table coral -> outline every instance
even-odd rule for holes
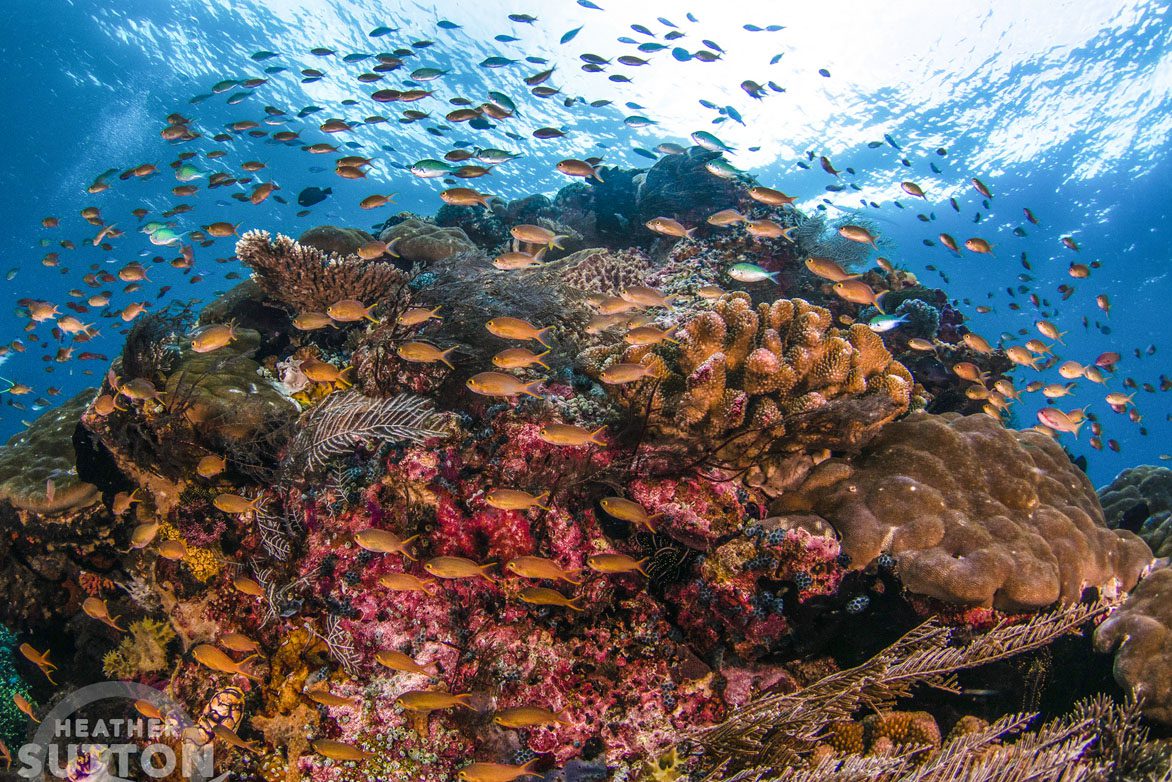
[[[854,568],[864,568],[883,553],[895,558],[901,583],[911,592],[961,606],[988,606],[1005,611],[1036,611],[1054,603],[1079,601],[1087,588],[1113,592],[1130,589],[1151,559],[1150,549],[1131,532],[1108,529],[1089,481],[1052,439],[1035,432],[1007,430],[989,416],[915,413],[889,426],[852,462],[834,458],[818,466],[786,505],[812,510],[832,523]]]

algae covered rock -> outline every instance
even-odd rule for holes
[[[73,436],[84,411],[96,395],[95,389],[86,389],[59,407],[46,411],[26,430],[14,436],[0,451],[0,498],[10,503],[17,509],[47,516],[70,513],[97,502],[101,495],[96,487],[81,480],[77,473]]]

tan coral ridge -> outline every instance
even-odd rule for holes
[[[1037,611],[1053,604],[1078,602],[1089,588],[1112,594],[1133,587],[1152,558],[1146,543],[1130,532],[1108,528],[1091,482],[1053,439],[1037,432],[1008,430],[990,416],[914,413],[903,420],[886,426],[860,456],[848,462],[834,458],[815,467],[800,489],[780,501],[791,510],[811,510],[830,522],[841,536],[841,546],[855,567],[864,568],[882,554],[894,556],[900,581],[909,592],[964,607],[984,607],[1009,612]]]
[[[1124,603],[1097,628],[1094,637],[1096,648],[1104,653],[1115,649],[1114,675],[1117,681],[1139,699],[1145,716],[1172,726],[1172,565],[1164,565],[1140,582]]]
[[[612,386],[612,394],[632,411],[645,410],[652,387],[656,388],[651,425],[662,435],[721,444],[720,459],[754,458],[768,450],[793,452],[809,448],[858,448],[876,429],[906,412],[913,401],[914,380],[904,366],[892,358],[879,337],[864,325],[856,324],[845,330],[833,328],[831,312],[800,299],[782,299],[753,306],[749,295],[739,292],[722,296],[711,309],[692,317],[674,335],[679,345],[632,346],[620,351],[610,345],[588,349],[580,356],[587,372],[597,377],[614,362],[643,363],[653,367],[661,384],[643,383],[636,392]]]

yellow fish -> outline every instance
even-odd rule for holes
[[[227,633],[220,637],[219,642],[223,647],[233,651],[244,653],[250,653],[258,651],[259,645],[252,639],[240,633]]]
[[[526,383],[510,375],[492,371],[478,373],[466,381],[466,386],[476,394],[487,396],[510,397],[525,395],[541,398],[537,390],[545,380],[541,379]]]
[[[25,714],[36,723],[40,723],[42,721],[36,717],[34,713],[31,705],[20,693],[14,692],[11,697],[14,703],[21,712]]]
[[[261,681],[256,675],[245,672],[241,666],[243,661],[239,663],[233,660],[216,646],[209,644],[200,644],[194,648],[192,655],[199,663],[212,670],[217,672],[241,675],[254,680]]]
[[[492,507],[503,510],[527,510],[533,507],[549,510],[547,506],[541,504],[549,495],[548,490],[540,495],[535,496],[523,491],[510,489],[495,488],[488,491],[485,496],[486,503]]]
[[[618,519],[643,526],[650,532],[654,534],[656,530],[651,523],[663,514],[648,515],[645,508],[639,503],[621,497],[608,497],[601,500],[600,504],[606,513]]]
[[[442,319],[437,313],[442,307],[438,306],[433,309],[419,308],[409,308],[397,317],[397,324],[410,327],[420,325],[431,319],[441,320]]]
[[[231,493],[223,493],[216,496],[213,500],[213,505],[218,509],[226,513],[235,515],[239,515],[257,510],[263,498],[259,496],[251,500],[239,495]]]
[[[584,610],[574,602],[580,598],[568,598],[555,590],[543,587],[525,587],[518,594],[518,598],[523,601],[535,605],[565,607],[579,612]]]
[[[549,366],[541,359],[550,353],[549,349],[539,354],[535,354],[524,348],[509,348],[502,351],[493,356],[492,363],[499,368],[506,369],[512,369],[523,368],[535,364],[549,370]]]
[[[368,528],[355,534],[354,539],[358,546],[374,553],[388,554],[397,553],[415,562],[414,557],[408,552],[408,546],[420,536],[414,535],[406,539],[402,539],[397,535],[387,530]]]
[[[380,322],[370,315],[375,305],[368,307],[358,300],[350,299],[343,299],[328,306],[326,312],[331,319],[338,322],[354,322],[366,319],[376,324]]]
[[[379,584],[393,591],[417,591],[430,595],[434,594],[436,583],[433,579],[422,579],[411,574],[399,572],[392,572],[380,576]]]
[[[226,467],[226,462],[222,457],[212,454],[201,458],[196,467],[196,473],[201,477],[208,479],[212,478],[223,472]]]
[[[353,704],[356,698],[352,697],[344,697],[329,692],[323,682],[302,692],[310,699],[317,703],[330,707],[334,707]]]
[[[328,314],[317,312],[307,312],[297,315],[292,321],[295,328],[304,331],[308,331],[317,330],[328,326],[334,328],[338,328]]]
[[[382,650],[375,655],[376,661],[393,671],[417,674],[433,677],[439,675],[435,663],[425,666],[421,665],[408,655],[394,650]]]
[[[424,563],[424,569],[435,577],[446,579],[452,579],[482,577],[491,583],[495,583],[495,579],[487,573],[496,563],[491,563],[480,565],[467,558],[451,556],[439,556]]]
[[[619,553],[602,553],[587,557],[586,561],[588,567],[597,572],[608,574],[618,574],[630,572],[638,572],[646,577],[647,575],[643,568],[648,559],[636,560],[627,555]]]
[[[525,776],[542,776],[533,770],[540,758],[535,758],[520,766],[494,763],[473,763],[458,772],[457,777],[462,782],[509,782]]]
[[[808,257],[805,262],[807,269],[817,276],[832,282],[839,282],[856,278],[860,275],[851,275],[832,259],[823,257]]]
[[[603,426],[591,432],[579,426],[566,424],[545,424],[539,431],[538,435],[540,439],[552,445],[565,446],[580,446],[592,444],[604,447],[608,444],[599,438],[607,427]]]
[[[332,760],[343,761],[363,761],[375,757],[374,753],[369,752],[347,743],[324,739],[319,739],[312,743],[313,749],[319,754]]]
[[[496,336],[506,339],[527,340],[537,341],[545,347],[550,347],[545,341],[544,336],[553,327],[538,328],[526,321],[518,318],[508,317],[497,317],[486,322],[485,326],[488,331]]]
[[[454,346],[446,350],[442,350],[429,343],[417,341],[409,341],[398,345],[397,354],[406,361],[418,363],[430,363],[441,362],[452,369],[456,369],[448,358],[449,354],[456,350],[458,346]]]
[[[538,727],[559,724],[571,724],[565,712],[555,713],[547,709],[536,706],[520,706],[497,711],[493,718],[493,722],[503,727],[516,729]]]
[[[506,563],[505,569],[514,574],[526,578],[556,580],[562,580],[575,585],[581,584],[581,580],[575,580],[579,570],[568,570],[564,569],[551,559],[534,556],[519,556]]]
[[[200,330],[191,342],[192,350],[197,353],[209,353],[224,347],[231,343],[236,338],[235,323],[227,324],[212,324]]]
[[[529,244],[543,245],[549,248],[563,249],[560,240],[570,237],[556,235],[551,231],[543,227],[530,224],[521,224],[511,228],[510,233],[517,241]]]
[[[22,655],[28,660],[38,667],[52,685],[56,685],[51,676],[51,673],[57,670],[57,666],[49,660],[50,650],[46,649],[44,653],[39,652],[30,645],[26,643],[22,643],[18,648]]]
[[[471,709],[471,693],[453,694],[441,691],[425,690],[416,690],[403,693],[395,701],[396,705],[407,711],[424,712],[450,708],[458,706]]]
[[[600,373],[599,377],[603,382],[613,385],[635,382],[653,374],[655,370],[651,366],[635,363],[617,363],[609,366]]]
[[[118,617],[111,617],[109,613],[108,607],[105,601],[95,597],[88,597],[82,602],[82,611],[92,618],[120,632],[124,632],[124,628],[120,627],[117,623]]]
[[[881,313],[885,313],[878,299],[884,292],[876,293],[870,286],[859,280],[852,280],[836,281],[832,287],[834,293],[844,300],[853,303],[873,306]]]
[[[263,597],[265,593],[263,587],[254,579],[242,576],[237,576],[232,580],[233,587],[239,592],[246,595],[256,597]]]

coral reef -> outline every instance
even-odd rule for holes
[[[1095,631],[1095,643],[1097,650],[1105,652],[1115,651],[1114,675],[1118,682],[1138,698],[1145,715],[1166,724],[1172,724],[1172,567],[1165,564],[1148,575],[1127,598]]]
[[[678,331],[674,344],[609,346],[588,349],[581,357],[588,373],[598,378],[615,363],[648,365],[659,383],[641,385],[633,392],[618,386],[611,392],[628,410],[650,410],[650,425],[658,435],[710,445],[710,460],[728,464],[753,462],[768,454],[821,449],[857,449],[883,425],[907,411],[912,401],[913,381],[906,369],[892,358],[878,335],[858,323],[846,331],[833,328],[829,311],[800,299],[781,299],[754,308],[747,293],[725,294],[712,309],[693,316]]]
[[[85,508],[100,500],[97,487],[80,479],[77,472],[73,436],[82,412],[93,400],[97,393],[88,388],[60,406],[45,412],[26,430],[10,439],[0,452],[0,499],[17,509],[44,516],[66,515]]]
[[[392,264],[379,261],[365,261],[355,255],[337,255],[310,245],[302,245],[286,236],[278,235],[274,241],[266,231],[249,231],[243,235],[237,244],[237,256],[254,270],[256,280],[265,292],[299,312],[324,312],[334,303],[348,298],[371,303],[395,297],[406,281],[405,274]],[[350,243],[332,242],[324,246],[350,247]]]
[[[1125,529],[1136,533],[1147,542],[1157,557],[1172,557],[1172,469],[1152,465],[1142,465],[1123,470],[1110,484],[1097,490],[1108,525],[1114,529]]]
[[[855,567],[864,567],[884,554],[894,558],[901,583],[911,592],[959,606],[989,606],[1008,612],[1037,610],[1057,602],[1077,602],[1089,588],[1111,593],[1132,588],[1151,559],[1151,551],[1133,532],[1108,529],[1090,482],[1052,439],[1038,433],[1006,430],[991,416],[915,413],[884,428],[856,460],[831,459],[814,468],[798,492],[782,501],[790,509],[811,510],[831,523],[840,536],[842,548]]]
[[[394,252],[406,261],[432,264],[456,254],[476,250],[475,246],[462,229],[453,227],[442,227],[422,219],[412,218],[385,229],[378,235],[381,241],[394,248]]]
[[[0,453],[0,617],[54,651],[71,685],[107,676],[149,683],[183,703],[225,770],[271,782],[478,779],[469,762],[504,763],[549,779],[944,779],[993,759],[1036,779],[1065,766],[1097,773],[1110,751],[1122,769],[1153,768],[1145,739],[1112,745],[1120,729],[1141,737],[1133,710],[1098,700],[1027,730],[1028,717],[963,700],[956,672],[991,675],[1015,654],[1043,660],[1029,695],[1040,700],[1053,648],[1090,643],[1075,633],[1137,588],[1098,630],[1101,649],[1119,648],[1116,670],[1124,687],[1158,697],[1148,678],[1165,674],[1164,570],[1135,585],[1153,554],[1130,530],[1158,513],[1148,479],[1106,492],[1112,530],[1089,483],[1056,442],[1035,432],[1010,432],[992,415],[959,416],[983,404],[951,367],[966,354],[964,321],[946,295],[896,268],[863,269],[863,245],[845,242],[823,218],[760,203],[714,153],[695,147],[644,170],[600,168],[601,179],[567,185],[557,194],[442,209],[434,221],[400,212],[377,232],[326,225],[292,238],[248,231],[236,249],[255,275],[197,313],[185,307],[158,310],[137,321],[100,387],[45,415]],[[853,267],[906,322],[880,334],[867,306],[844,300],[803,262],[816,253]],[[526,268],[506,271],[492,264],[522,224],[569,237]],[[646,219],[672,215],[694,230],[668,238],[640,228]],[[1012,364],[993,349],[970,360],[991,382]],[[714,210],[732,208],[770,226],[705,223]],[[731,280],[737,262],[762,267]],[[1076,696],[1102,691],[1089,676]],[[920,699],[919,684],[945,694]]]

